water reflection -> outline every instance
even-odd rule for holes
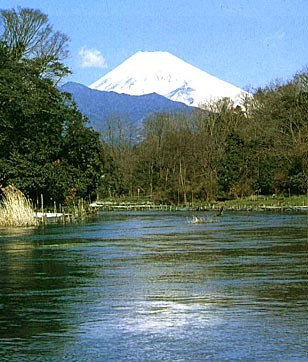
[[[188,223],[189,214],[151,213],[112,213],[104,214],[88,223],[75,225],[54,225],[44,229],[35,229],[23,234],[0,234],[0,357],[19,360],[23,359],[48,360],[180,361],[193,360],[277,360],[282,358],[304,360],[307,342],[306,326],[308,306],[307,301],[307,243],[308,229],[305,215],[228,214],[210,224],[193,225]]]
[[[80,293],[77,289],[82,287],[84,282],[83,278],[91,278],[93,274],[82,260],[75,264],[65,247],[59,250],[54,250],[52,242],[50,248],[42,247],[44,240],[39,242],[24,241],[17,239],[13,239],[1,244],[1,274],[0,287],[1,291],[0,308],[1,313],[0,326],[0,338],[28,338],[42,334],[66,331],[70,326],[70,319],[72,312],[69,308],[68,299],[80,298]]]

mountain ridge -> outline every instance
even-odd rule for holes
[[[149,117],[154,114],[161,113],[179,113],[185,112],[189,114],[196,108],[190,107],[182,103],[172,101],[158,94],[153,93],[137,96],[121,94],[111,91],[101,91],[90,88],[82,84],[74,82],[68,82],[60,87],[60,90],[72,94],[73,97],[80,111],[89,118],[90,124],[96,131],[105,131],[109,121],[119,119],[130,123],[136,128],[140,128],[143,122]]]

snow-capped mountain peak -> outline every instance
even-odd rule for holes
[[[237,103],[244,91],[233,85],[217,78],[187,63],[181,59],[167,52],[140,52],[136,53],[110,72],[89,86],[90,88],[105,91],[112,91],[132,95],[141,95],[155,93],[162,95],[172,100],[182,102],[189,105],[197,106],[201,103],[212,101],[224,97],[229,97]]]

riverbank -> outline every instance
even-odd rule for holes
[[[278,196],[274,195],[272,196],[252,196],[243,198],[239,198],[231,200],[227,200],[223,202],[225,209],[232,210],[262,211],[297,212],[308,212],[308,196],[304,195],[287,197],[283,196]]]
[[[253,196],[228,200],[222,200],[210,202],[196,202],[192,204],[190,203],[186,205],[172,205],[156,203],[152,200],[139,198],[132,198],[110,199],[101,200],[91,203],[90,207],[95,210],[112,211],[120,210],[135,211],[149,210],[166,211],[188,210],[197,211],[218,210],[222,208],[225,210],[236,211],[255,211],[290,212],[308,212],[308,196],[305,195],[288,197],[272,195],[274,196]]]

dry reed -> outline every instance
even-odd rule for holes
[[[18,190],[15,186],[10,185],[2,189],[3,195],[0,204],[0,226],[5,227],[16,227],[33,226],[38,224],[37,220],[34,216],[33,208],[30,202],[20,190]]]

